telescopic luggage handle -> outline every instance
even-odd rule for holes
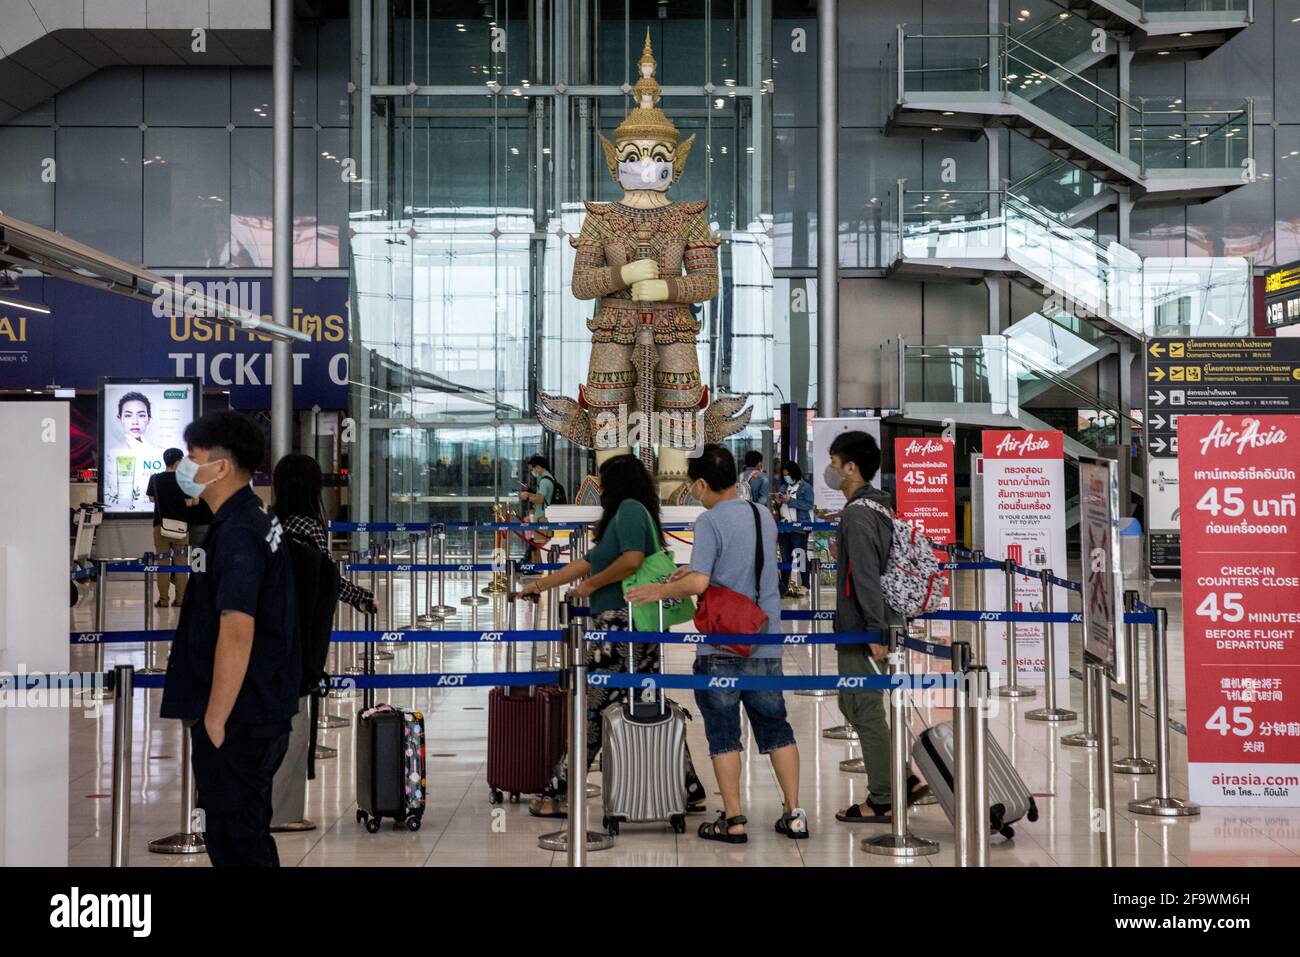
[[[629,674],[636,674],[635,648],[633,640],[628,641],[628,668]],[[652,682],[649,687],[656,690],[659,702],[661,715],[666,714],[666,692]],[[630,634],[634,632],[635,624],[632,601],[627,601],[627,607],[629,630]],[[663,621],[663,600],[656,601],[658,612],[658,629],[661,634],[664,628]],[[665,674],[665,650],[661,643],[659,659],[659,676]],[[629,714],[636,702],[636,689],[629,689]]]

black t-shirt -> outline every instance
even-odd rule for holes
[[[221,506],[213,518],[206,542],[191,554],[191,574],[171,648],[160,716],[193,721],[204,716],[210,694],[221,612],[239,611],[255,617],[253,643],[246,675],[226,725],[259,735],[288,731],[292,716],[297,712],[301,653],[291,563],[280,522],[265,508],[250,487],[244,487]]]
[[[201,502],[195,506],[186,505],[186,497],[180,488],[174,472],[164,471],[150,476],[145,494],[152,497],[154,502],[153,526],[160,526],[162,519],[181,520],[193,525],[208,524],[211,520],[211,513],[206,504]]]

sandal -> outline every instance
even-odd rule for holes
[[[888,804],[877,804],[869,798],[864,802],[873,814],[864,815],[861,810],[861,805],[855,804],[849,806],[846,810],[837,812],[835,816],[837,821],[847,823],[892,824],[892,807]]]
[[[749,838],[747,833],[732,834],[729,828],[747,824],[747,818],[743,815],[739,815],[729,818],[725,817],[725,811],[719,811],[718,816],[714,821],[700,824],[697,831],[699,838],[733,844],[746,844]]]
[[[921,799],[928,796],[931,792],[930,787],[919,779],[920,778],[913,774],[907,778],[908,798],[908,805],[911,806]]]
[[[273,833],[305,832],[315,830],[317,825],[309,819],[303,819],[303,820],[281,824],[272,824],[269,829]]]
[[[775,824],[775,831],[792,839],[807,839],[810,835],[806,812],[801,808],[794,808],[790,812],[784,813]]]
[[[559,818],[564,819],[568,817],[566,804],[559,796],[543,795],[533,799],[529,804],[529,815],[541,818]]]

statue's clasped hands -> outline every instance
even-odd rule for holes
[[[631,298],[638,302],[659,302],[668,300],[668,285],[666,280],[660,279],[658,263],[651,259],[640,259],[629,263],[621,267],[620,275],[624,282],[630,284]]]

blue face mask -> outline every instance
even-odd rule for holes
[[[183,493],[189,498],[199,498],[208,483],[201,483],[195,480],[197,473],[202,466],[187,457],[179,463],[175,472],[178,485]]]
[[[791,476],[787,475],[788,476],[784,476],[784,481],[788,486],[792,486],[796,484],[796,480]]]

